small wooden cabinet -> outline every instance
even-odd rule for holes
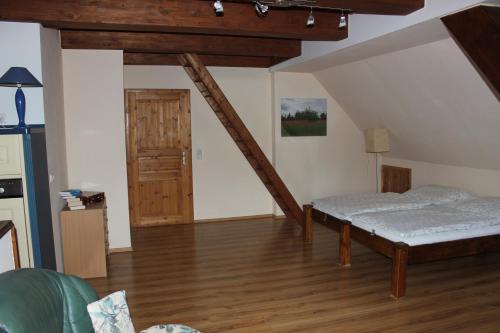
[[[64,273],[74,275],[84,278],[90,278],[103,277],[107,276],[107,257],[109,249],[106,207],[105,202],[102,202],[90,205],[84,210],[80,210],[70,211],[67,207],[61,211],[61,230],[63,245]]]

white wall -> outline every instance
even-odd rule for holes
[[[69,186],[92,190],[101,190],[106,192],[108,211],[109,239],[111,248],[121,248],[130,247],[131,242],[130,238],[126,162],[123,83],[123,58],[122,51],[63,50],[64,104],[68,175]]]
[[[60,227],[59,213],[65,204],[57,192],[68,188],[66,158],[64,110],[63,89],[62,60],[62,54],[60,42],[60,35],[58,30],[41,28],[41,53],[42,65],[44,112],[46,131],[46,139],[48,170],[50,177],[50,195],[53,229],[56,260],[58,270],[63,271],[62,245]]]
[[[213,67],[209,69],[267,156],[275,161],[278,171],[299,203],[306,203],[314,198],[335,194],[374,191],[374,165],[364,152],[364,140],[361,132],[311,74],[277,73],[273,81],[267,70],[259,69]],[[167,66],[124,66],[124,87],[130,89],[191,89],[194,194],[195,219],[205,219],[268,214],[273,213],[273,202],[269,194],[199,92],[181,67]],[[113,175],[107,174],[109,181],[126,185],[125,171],[116,173],[119,159],[110,157],[95,170],[86,161],[103,161],[105,157],[96,155],[95,150],[102,150],[92,145],[99,137],[101,146],[110,144],[105,140],[115,139],[119,135],[100,131],[99,119],[107,124],[103,127],[115,126],[121,129],[123,122],[123,111],[118,115],[117,88],[121,89],[120,73],[116,66],[120,55],[109,51],[63,51],[65,87],[65,100],[69,180],[71,186],[78,186],[83,182],[100,182],[93,173],[105,173],[111,160],[115,171]],[[328,109],[328,137],[281,138],[279,126],[279,101],[280,97],[327,97]],[[128,218],[125,223],[115,224],[115,233],[128,233]],[[112,143],[115,148],[125,147],[125,141]],[[202,159],[197,159],[197,149],[202,149]],[[104,98],[102,91],[106,91],[109,96]],[[125,155],[121,161],[125,169]],[[95,80],[99,72],[101,80]],[[112,117],[114,124],[108,123]]]
[[[364,139],[361,132],[311,74],[276,73],[273,81],[267,70],[257,69],[210,67],[210,71],[267,156],[276,163],[279,173],[299,203],[306,203],[314,198],[335,194],[371,191],[375,188],[374,165],[364,152]],[[154,88],[191,89],[192,115],[193,160],[195,219],[203,219],[268,214],[273,213],[273,201],[269,194],[199,92],[181,67],[165,66],[125,66],[125,88]],[[328,99],[328,137],[280,138],[280,128],[279,101],[280,97],[323,97]],[[203,149],[203,160],[196,159],[196,149]],[[276,134],[273,140],[273,130]]]
[[[424,8],[405,16],[373,15],[367,15],[359,14],[349,15],[349,37],[341,41],[336,41],[332,42],[326,41],[306,41],[302,42],[302,55],[277,65],[273,69],[278,70],[307,72],[318,71],[327,67],[320,67],[324,64],[324,59],[333,55],[338,51],[369,40],[375,38],[430,20],[444,16],[448,14],[483,2],[483,0],[426,0]]]
[[[383,157],[383,163],[385,164],[410,168],[412,169],[413,186],[430,184],[434,184],[464,188],[470,190],[479,195],[484,196],[495,196],[500,197],[500,171],[460,167],[445,165],[428,163],[416,161]]]
[[[375,176],[373,160],[368,158],[365,152],[364,135],[332,97],[328,93],[312,74],[288,73],[274,73],[274,90],[275,162],[278,172],[296,199],[300,204],[308,203],[313,199],[338,194],[344,194],[375,191]],[[285,97],[308,98],[327,98],[327,137],[281,137],[280,126],[280,99]]]
[[[391,136],[391,151],[387,156],[398,158],[474,168],[500,170],[500,156],[498,149],[500,138],[500,105],[495,96],[458,46],[450,37],[441,40],[411,48],[337,66],[315,73],[316,77],[345,110],[360,129],[382,126],[389,129]]]
[[[0,56],[0,76],[4,74],[10,67],[26,67],[37,79],[43,83],[42,76],[40,29],[39,24],[4,22],[0,22],[0,43],[1,47]],[[43,88],[22,88],[26,98],[26,124],[44,124],[44,113],[43,92]],[[17,88],[0,87],[0,116],[5,118],[5,124],[12,125],[18,125],[18,119],[14,99],[15,93]]]
[[[124,75],[125,88],[156,89],[191,89],[192,144],[193,154],[194,211],[195,219],[209,219],[268,214],[272,214],[272,199],[265,188],[205,100],[182,68],[178,66],[125,66]],[[224,68],[210,67],[210,71],[266,155],[271,159],[272,141],[271,110],[271,82],[269,73],[266,69]],[[203,159],[197,159],[196,150],[202,150]]]

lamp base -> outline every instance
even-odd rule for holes
[[[25,120],[25,108],[26,104],[25,100],[25,96],[20,86],[18,88],[15,95],[15,101],[18,118],[19,119],[18,128],[24,128],[26,127]]]

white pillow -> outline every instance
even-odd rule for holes
[[[87,305],[87,310],[91,319],[93,327],[96,333],[135,333],[135,331],[131,319],[126,299],[126,292],[122,290],[111,294],[102,299]]]
[[[440,204],[464,200],[474,199],[476,196],[470,192],[466,190],[458,188],[444,186],[438,185],[424,185],[408,191],[402,195],[411,197],[415,199],[426,201],[430,203],[436,204]]]
[[[453,207],[462,211],[470,212],[488,216],[496,218],[500,218],[500,197],[481,197],[483,198],[478,198],[457,203]]]
[[[201,333],[199,331],[189,327],[183,325],[175,324],[168,324],[166,325],[159,325],[151,327],[146,330],[141,331],[141,333]]]

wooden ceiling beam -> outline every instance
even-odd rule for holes
[[[324,7],[349,9],[358,14],[372,14],[395,15],[406,15],[423,8],[425,4],[425,0],[316,0],[316,5]],[[225,2],[248,3],[252,3],[254,0],[225,0]],[[214,1],[212,0],[202,0],[205,1]]]
[[[63,30],[61,34],[62,49],[108,49],[123,50],[127,52],[154,53],[176,53],[191,52],[199,54],[271,57],[290,58],[301,55],[301,44],[300,40],[225,36],[195,35],[160,33],[85,31]]]
[[[65,0],[23,0],[21,1],[0,1],[0,19],[5,21],[38,22],[47,27],[62,29],[126,31],[161,32],[245,36],[310,40],[340,40],[347,37],[347,29],[338,30],[339,13],[325,12],[315,13],[316,25],[312,28],[307,28],[305,24],[308,12],[302,9],[272,10],[267,17],[261,18],[257,16],[253,7],[243,3],[224,3],[225,15],[222,17],[215,17],[213,7],[213,3],[209,1],[189,0],[102,0],[98,1],[90,0],[69,1]]]
[[[262,57],[242,56],[207,55],[206,55],[201,55],[199,56],[207,66],[234,67],[243,67],[268,68],[287,59],[285,58]],[[179,66],[178,56],[177,54],[131,53],[124,53],[124,65],[162,65]]]
[[[441,19],[450,32],[482,76],[493,91],[496,97],[500,99],[500,7],[492,6],[478,6],[446,16]]]

